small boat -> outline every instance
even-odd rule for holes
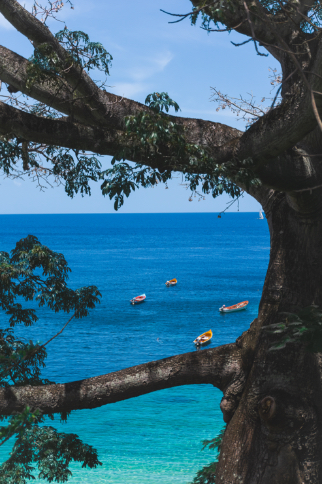
[[[146,295],[144,294],[141,295],[136,297],[130,300],[131,304],[133,305],[141,303],[146,299]]]
[[[220,312],[225,312],[223,313],[229,312],[233,312],[240,311],[246,308],[249,302],[248,301],[244,301],[237,304],[227,307],[224,305],[220,308],[219,309]]]
[[[260,209],[259,214],[259,219],[264,219],[264,217],[262,212]]]
[[[175,279],[172,279],[168,281],[166,281],[165,285],[169,287],[169,286],[173,286],[177,284],[177,279],[173,278]]]
[[[210,330],[206,332],[197,337],[193,342],[194,344],[198,346],[203,345],[210,343],[212,336],[212,330]]]

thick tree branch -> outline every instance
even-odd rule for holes
[[[121,148],[126,146],[123,131],[107,130],[65,120],[43,118],[17,109],[0,102],[0,133],[4,136],[21,138],[33,142],[51,144],[73,149],[81,149],[105,155],[115,155]],[[321,182],[322,178],[321,166],[318,159],[312,158],[302,149],[293,148],[293,150],[277,157],[265,165],[259,164],[255,172],[265,186],[285,191],[299,190],[309,187],[313,188]],[[187,122],[193,124],[193,143],[203,146],[210,146],[209,153],[219,162],[227,159],[226,150],[231,150],[231,142],[223,146],[215,146],[216,141],[220,142],[232,133],[232,129],[218,123],[200,122],[187,118]],[[144,154],[140,152],[140,146],[128,144],[130,161],[145,163],[153,168],[165,169],[197,173],[203,170],[197,165],[189,165],[189,160],[183,160],[176,164],[167,162],[165,158],[145,159]],[[254,190],[238,182],[236,183],[244,189],[261,202],[261,189]],[[235,144],[239,142],[237,138],[234,142]],[[207,168],[211,172],[211,165]],[[224,133],[227,127],[228,134]],[[207,138],[207,133],[212,139]]]
[[[72,61],[70,54],[66,51],[46,26],[25,9],[15,0],[1,0],[0,5],[0,11],[4,16],[14,27],[31,41],[36,48],[44,44],[50,44],[60,59],[61,60],[65,78],[73,89],[78,91],[82,97],[87,98],[89,104],[97,121],[104,120],[106,116],[106,110],[102,96],[102,92],[91,78],[86,73],[81,66]]]
[[[107,130],[93,126],[88,126],[68,120],[64,120],[44,118],[25,112],[0,102],[0,134],[5,135],[14,135],[30,141],[56,145],[76,149],[83,149],[106,155],[115,155],[121,148],[126,146],[126,141],[121,130]],[[208,148],[210,155],[220,160],[227,158],[226,149],[230,154],[230,145],[226,142],[240,135],[239,131],[222,124],[190,118],[181,118],[185,127],[185,137],[188,143],[195,144]],[[146,162],[150,166],[158,166],[161,162],[164,168],[180,170],[189,167],[188,160],[186,165],[167,165],[166,156],[166,147],[163,156],[158,160],[156,156],[154,160],[144,160],[144,156],[140,151],[140,147],[135,145],[131,142],[127,147],[133,150],[133,156],[128,159],[131,161]],[[198,171],[198,165],[192,165],[191,171]],[[171,147],[168,149],[170,155]]]
[[[142,111],[150,111],[148,107],[138,102],[102,91],[106,110],[106,118],[98,123],[93,114],[93,109],[87,104],[88,99],[74,96],[71,100],[71,91],[60,79],[55,80],[49,76],[41,82],[34,82],[27,87],[29,61],[17,54],[4,47],[0,46],[0,80],[9,84],[25,94],[67,115],[72,116],[75,120],[87,125],[110,128],[114,130],[124,130],[126,116],[137,114]],[[207,147],[212,146],[216,147],[224,145],[233,139],[241,136],[242,132],[228,126],[199,119],[185,118],[174,116],[167,116],[172,121],[184,126],[186,138],[193,144],[197,144]]]
[[[101,154],[112,155],[120,148],[121,133],[115,130],[105,131],[99,128],[84,125],[66,120],[43,118],[17,109],[0,102],[0,133],[4,136],[11,138],[18,137],[30,141],[42,144],[49,144],[74,149],[90,151]]]
[[[301,190],[305,189],[309,190],[315,188],[322,183],[322,171],[321,160],[322,156],[314,157],[302,148],[295,147],[284,154],[277,157],[268,164],[257,168],[256,173],[260,178],[263,184],[277,190],[287,192]]]
[[[56,78],[44,74],[40,81],[34,80],[28,84],[28,78],[30,78],[28,71],[32,65],[30,61],[3,46],[0,46],[0,80],[8,84],[24,94],[55,109],[60,112],[73,117],[74,119],[87,124],[97,124],[97,121],[93,115],[92,110],[87,104],[87,99],[83,101],[75,96],[74,96],[71,88],[63,79],[57,76]]]
[[[251,157],[258,163],[263,164],[287,150],[309,133],[315,127],[315,119],[311,107],[310,99],[302,95],[286,102],[261,118],[241,137],[241,132],[227,126],[202,120],[169,116],[171,120],[184,126],[187,142],[209,148],[219,164],[235,158],[243,159]],[[135,114],[149,108],[139,103],[103,92],[107,114],[104,122],[97,123],[90,108],[85,99],[76,99],[71,104],[68,89],[60,89],[50,77],[47,82],[33,84],[29,90],[26,86],[28,61],[5,48],[0,48],[2,56],[0,63],[0,79],[11,84],[23,92],[69,115],[73,113],[74,118],[88,124],[124,129],[124,119],[126,115]],[[312,80],[317,84],[321,84],[318,76],[312,75]],[[315,86],[318,90],[320,85]]]
[[[224,391],[229,384],[237,379],[244,381],[249,368],[243,359],[243,350],[235,344],[230,344],[212,349],[184,354],[136,366],[109,374],[64,384],[49,385],[37,387],[12,387],[0,389],[0,415],[10,415],[15,412],[21,412],[27,405],[33,409],[39,408],[44,414],[81,409],[90,409],[167,388],[184,385],[197,384],[211,384]]]
[[[221,10],[220,20],[226,27],[239,33],[255,39],[267,49],[277,60],[281,61],[283,57],[281,51],[277,48],[278,42],[273,32],[268,29],[265,21],[258,19],[248,18],[247,9],[251,12],[252,18],[252,12],[256,4],[255,0],[247,0],[246,2],[235,0],[231,2],[222,2],[218,0],[211,0],[204,6],[204,2],[197,0],[191,0],[191,3],[197,8],[204,7],[203,11],[212,19],[216,20],[218,17],[218,10]],[[288,2],[291,9],[292,7],[292,16],[287,15],[281,8],[280,13],[274,13],[273,17],[279,28],[279,33],[284,39],[288,39],[293,35],[294,37],[294,31],[299,31],[299,25],[303,18],[302,15],[307,13],[314,3],[314,0],[309,0],[306,2]],[[309,38],[309,35],[303,35],[302,38]],[[268,16],[270,14],[266,9]],[[244,2],[247,8],[245,9]]]

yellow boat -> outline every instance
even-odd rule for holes
[[[213,335],[212,330],[210,330],[206,332],[197,337],[193,342],[194,344],[198,346],[203,345],[210,343],[212,336]]]
[[[172,279],[166,282],[165,285],[169,287],[170,286],[172,286],[177,284],[177,279],[173,278],[175,279]]]

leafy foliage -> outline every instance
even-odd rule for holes
[[[307,350],[314,353],[318,352],[322,352],[322,311],[317,306],[313,305],[299,311],[298,313],[289,313],[287,312],[281,313],[282,321],[263,329],[269,334],[275,336],[274,341],[271,345],[270,350],[279,350],[285,348],[287,344],[304,344]]]
[[[21,340],[14,337],[14,332],[12,328],[8,328],[0,331],[0,387],[8,387],[12,384],[17,386],[26,385],[40,385],[50,383],[47,379],[41,378],[41,370],[45,365],[44,361],[47,355],[45,348],[41,346],[39,342],[35,343],[31,341],[27,342]]]
[[[18,324],[23,324],[28,327],[39,319],[35,309],[23,306],[23,302],[35,301],[39,307],[45,306],[53,311],[74,312],[73,317],[80,318],[87,316],[90,309],[95,307],[101,295],[95,285],[74,290],[66,286],[70,270],[63,255],[55,252],[40,243],[36,237],[30,235],[18,242],[10,254],[0,251],[0,306],[9,318],[10,327],[0,330],[0,387],[31,385],[44,385],[52,382],[41,377],[41,369],[45,366],[46,352],[45,346],[39,342],[25,341],[16,337],[13,328]],[[28,479],[34,479],[34,464],[38,467],[40,477],[50,481],[65,482],[70,474],[69,465],[72,460],[82,462],[84,467],[96,467],[99,463],[96,450],[80,441],[76,435],[59,433],[51,427],[38,426],[45,421],[39,410],[26,407],[22,413],[13,415],[7,420],[7,425],[0,427],[0,446],[16,435],[15,444],[8,460],[0,466],[0,483],[25,484]],[[66,420],[67,413],[61,415],[62,420]]]
[[[40,416],[39,409],[32,412],[28,405],[21,414],[14,415],[9,418],[9,425],[0,427],[0,439],[1,445],[7,441],[12,435],[17,434],[22,435],[26,427],[39,420]]]
[[[192,484],[215,484],[216,472],[217,463],[217,459],[216,461],[205,466],[199,471],[198,471],[196,476],[192,482]],[[217,458],[220,452],[222,441],[226,428],[225,426],[220,432],[214,439],[208,440],[203,441],[203,450],[207,447],[210,449],[214,449],[217,453]]]
[[[20,177],[27,174],[38,182],[38,186],[42,189],[49,184],[52,177],[57,184],[63,184],[66,194],[71,197],[78,193],[82,195],[91,195],[90,181],[98,181],[101,175],[101,163],[97,155],[89,154],[84,151],[79,151],[52,145],[44,145],[40,146],[36,143],[25,143],[24,140],[18,139],[10,140],[0,139],[0,168],[7,176]],[[22,171],[17,168],[17,164],[21,158],[24,164],[24,170]],[[32,112],[36,114],[36,110],[41,110],[41,105],[33,106]],[[55,117],[56,112],[50,112],[48,117]]]
[[[193,145],[186,142],[183,126],[176,123],[172,118],[165,115],[162,110],[168,112],[171,106],[177,111],[180,109],[177,103],[171,99],[167,93],[154,93],[147,96],[145,103],[152,109],[152,113],[144,111],[134,116],[127,116],[126,121],[126,131],[124,137],[123,147],[112,161],[113,167],[102,172],[100,177],[105,179],[101,186],[103,195],[108,195],[110,199],[115,198],[114,208],[116,210],[124,204],[124,196],[128,197],[130,193],[141,186],[154,186],[161,182],[166,183],[171,177],[171,171],[180,170],[190,189],[194,192],[200,184],[203,193],[211,193],[215,197],[225,192],[233,197],[240,196],[242,190],[235,184],[237,180],[244,182],[246,186],[259,184],[259,180],[254,175],[251,169],[252,160],[243,160],[237,168],[233,162],[220,165],[210,156],[207,150],[197,145]],[[132,158],[134,154],[142,156],[142,162],[133,166],[125,161]],[[156,165],[158,168],[150,168]],[[151,166],[143,166],[147,164]]]
[[[165,183],[171,178],[174,171],[181,171],[186,185],[193,192],[206,194],[210,193],[215,197],[225,192],[234,198],[240,196],[242,190],[235,184],[242,181],[247,188],[251,185],[256,186],[260,183],[252,171],[252,159],[247,159],[238,163],[230,162],[220,165],[211,157],[206,149],[186,142],[183,126],[176,123],[175,119],[166,115],[172,107],[176,112],[180,109],[178,104],[169,97],[167,92],[149,94],[145,101],[151,111],[143,111],[134,116],[128,116],[125,121],[126,130],[123,137],[123,146],[112,160],[112,167],[102,171],[101,163],[96,155],[51,145],[40,145],[19,139],[9,140],[0,138],[0,167],[7,176],[22,176],[26,173],[38,182],[38,186],[43,189],[46,182],[50,184],[50,177],[54,177],[56,183],[62,183],[67,194],[71,197],[78,193],[82,195],[91,194],[90,182],[102,179],[101,189],[103,194],[114,200],[114,207],[117,211],[131,193],[140,187],[153,187],[160,183]],[[42,103],[31,106],[30,112],[37,115],[49,117],[58,117],[54,110],[44,110]],[[18,171],[17,164],[19,159],[23,159],[25,171]],[[126,161],[140,155],[141,162],[133,164]]]
[[[171,178],[171,171],[167,170],[161,173],[157,170],[155,170],[141,164],[137,164],[133,166],[125,162],[117,163],[111,168],[102,172],[101,177],[105,179],[101,186],[102,194],[104,195],[108,195],[111,200],[114,198],[114,209],[117,210],[124,204],[124,196],[128,197],[130,193],[140,186],[145,187],[149,187],[154,186],[160,182],[165,182]]]
[[[217,29],[224,28],[227,22],[227,17],[239,7],[238,2],[230,0],[225,2],[217,2],[213,5],[206,1],[199,3],[198,7],[194,7],[191,13],[184,15],[179,15],[180,21],[189,16],[192,25],[195,25],[200,17],[201,22],[201,27],[208,31],[212,30],[211,26],[212,22]],[[297,2],[274,0],[261,0],[257,3],[263,7],[266,13],[271,15],[272,19],[276,21],[276,17],[280,16],[279,20],[282,21],[283,17],[289,18],[298,13],[298,6]],[[300,29],[305,32],[317,31],[321,27],[322,11],[320,2],[316,0],[312,5],[309,16],[300,23]],[[255,3],[247,5],[251,14],[255,13],[260,16],[261,14],[259,6]],[[249,17],[255,22],[257,17]],[[231,28],[225,29],[230,32]]]
[[[71,59],[83,68],[89,71],[93,69],[97,69],[109,76],[109,68],[111,64],[112,58],[111,54],[108,53],[101,43],[97,42],[91,42],[88,35],[81,31],[71,31],[66,28],[56,33],[56,37],[58,40],[71,55]]]
[[[30,479],[35,479],[34,472],[37,466],[39,471],[38,478],[45,479],[49,482],[66,482],[72,474],[69,467],[71,461],[82,462],[82,467],[94,468],[102,464],[98,460],[96,451],[92,446],[85,444],[74,434],[59,433],[52,427],[46,426],[42,427],[34,426],[30,426],[17,436],[12,452],[9,458],[0,468],[1,472],[0,477],[0,484],[24,484]]]
[[[22,156],[22,150],[19,146],[17,142],[12,142],[8,141],[3,138],[0,138],[0,168],[5,175],[9,176],[12,172],[16,163]]]
[[[104,74],[109,75],[109,68],[113,59],[100,42],[91,42],[88,35],[81,31],[71,31],[66,28],[56,33],[55,37],[63,46],[69,55],[69,69],[74,63],[88,71],[95,69],[103,72]],[[64,77],[67,66],[59,57],[51,43],[43,43],[34,49],[34,55],[29,59],[30,63],[28,70],[28,86],[30,87],[33,82],[44,80],[48,75],[55,76]]]
[[[147,105],[157,114],[161,113],[164,109],[168,114],[170,107],[174,108],[175,112],[178,112],[180,109],[179,105],[169,97],[168,93],[163,92],[161,93],[153,93],[148,95],[145,100],[145,104]]]
[[[21,303],[15,302],[21,297],[27,301],[36,300],[40,308],[45,305],[55,312],[62,311],[69,313],[73,309],[76,318],[87,316],[89,308],[94,308],[101,295],[95,286],[86,287],[75,290],[69,289],[66,284],[70,270],[63,255],[52,251],[41,244],[35,236],[30,235],[17,243],[11,257],[5,252],[0,252],[0,306],[10,317],[9,322],[12,327],[20,323],[30,325],[38,319],[34,309],[23,309]],[[43,271],[41,275],[37,272],[37,268]]]

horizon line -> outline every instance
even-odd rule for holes
[[[121,212],[114,211],[116,212],[74,212],[62,213],[58,212],[46,213],[18,213],[0,214],[0,216],[25,215],[147,215],[152,214],[156,215],[163,214],[222,214],[224,213],[219,211],[209,212],[125,212]],[[225,212],[225,215],[231,214],[244,213],[258,213],[258,210],[254,211],[237,211]]]

